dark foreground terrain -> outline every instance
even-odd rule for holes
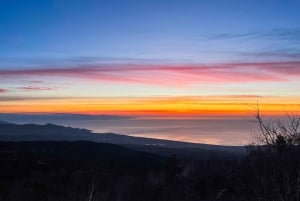
[[[87,130],[51,125],[19,125],[0,122],[0,201],[300,201],[300,151],[298,146],[291,146],[286,149],[284,143],[280,143],[278,148],[255,146],[246,148],[238,147],[229,147],[168,141],[109,134],[94,134]],[[109,141],[114,144],[102,142]]]
[[[148,153],[136,151],[116,145],[82,141],[75,142],[0,142],[0,201],[7,201],[92,201],[136,201],[164,201],[168,200],[173,201],[229,200],[236,201],[278,200],[294,201],[299,200],[300,173],[299,168],[299,151],[296,149],[287,156],[272,154],[252,153],[241,158],[212,158],[203,160],[179,159],[175,156],[165,157]]]

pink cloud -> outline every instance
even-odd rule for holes
[[[6,93],[8,91],[5,89],[0,88],[0,95],[2,93]]]
[[[42,68],[11,70],[0,70],[0,77],[28,77],[32,78],[49,77],[77,78],[86,80],[102,82],[115,82],[128,83],[149,84],[171,86],[179,86],[201,83],[233,83],[256,82],[271,82],[286,81],[291,77],[300,75],[300,61],[294,61],[292,62],[262,62],[258,63],[254,62],[249,62],[214,64],[207,65],[193,64],[164,65],[148,64],[121,64],[99,65],[85,65],[70,67]]]

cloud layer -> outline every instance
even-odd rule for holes
[[[300,114],[299,101],[299,97],[286,97],[283,104],[282,97],[264,97],[252,95],[228,95],[226,96],[198,96],[158,97],[113,97],[91,98],[58,98],[53,97],[49,99],[45,98],[39,98],[35,97],[31,99],[27,98],[18,98],[2,99],[0,96],[0,113],[60,113],[93,114],[118,115],[145,117],[186,117],[190,118],[195,117],[239,117],[252,115],[257,105],[257,100],[263,114],[270,115],[279,115],[291,112],[291,114]]]
[[[31,91],[46,91],[51,90],[55,90],[58,88],[52,87],[47,87],[33,86],[26,86],[22,87],[18,87],[18,89],[22,90]]]
[[[0,95],[2,93],[6,93],[8,91],[5,89],[0,88]]]
[[[84,64],[72,66],[59,66],[43,68],[39,67],[13,70],[7,69],[0,70],[0,80],[5,79],[10,77],[14,78],[47,79],[47,77],[70,78],[80,79],[88,81],[144,84],[170,86],[188,85],[202,83],[216,84],[231,83],[258,82],[278,82],[287,81],[292,78],[296,78],[300,76],[300,61],[285,61],[283,62],[244,62],[236,63],[208,64],[204,65],[200,64],[161,64],[100,64],[96,65]],[[30,86],[31,87],[23,87],[24,89],[33,90],[52,90],[50,88]]]
[[[281,28],[279,29],[275,29],[267,31],[261,32],[250,32],[231,34],[233,33],[223,33],[208,37],[208,39],[234,39],[240,39],[238,38],[250,40],[251,39],[258,39],[277,40],[285,40],[293,42],[300,42],[300,28]]]

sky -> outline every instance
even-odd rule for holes
[[[139,118],[176,118],[184,119],[207,118],[234,118],[252,115],[254,109],[258,104],[262,114],[275,116],[287,113],[300,114],[300,16],[299,12],[300,1],[258,0],[245,1],[239,0],[155,0],[151,1],[125,0],[0,0],[0,113],[70,113],[75,114],[133,116]]]

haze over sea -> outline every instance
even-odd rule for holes
[[[251,133],[256,127],[254,122],[252,122],[250,118],[223,118],[213,119],[205,118],[183,119],[184,118],[175,119],[157,118],[159,119],[151,118],[112,118],[88,120],[72,119],[67,120],[59,118],[55,118],[47,117],[39,119],[33,118],[12,118],[8,119],[12,122],[21,124],[30,123],[45,124],[50,123],[67,126],[83,128],[89,129],[96,133],[105,133],[109,132],[134,136],[166,139],[184,141],[203,143],[229,145],[244,145],[248,143]]]

